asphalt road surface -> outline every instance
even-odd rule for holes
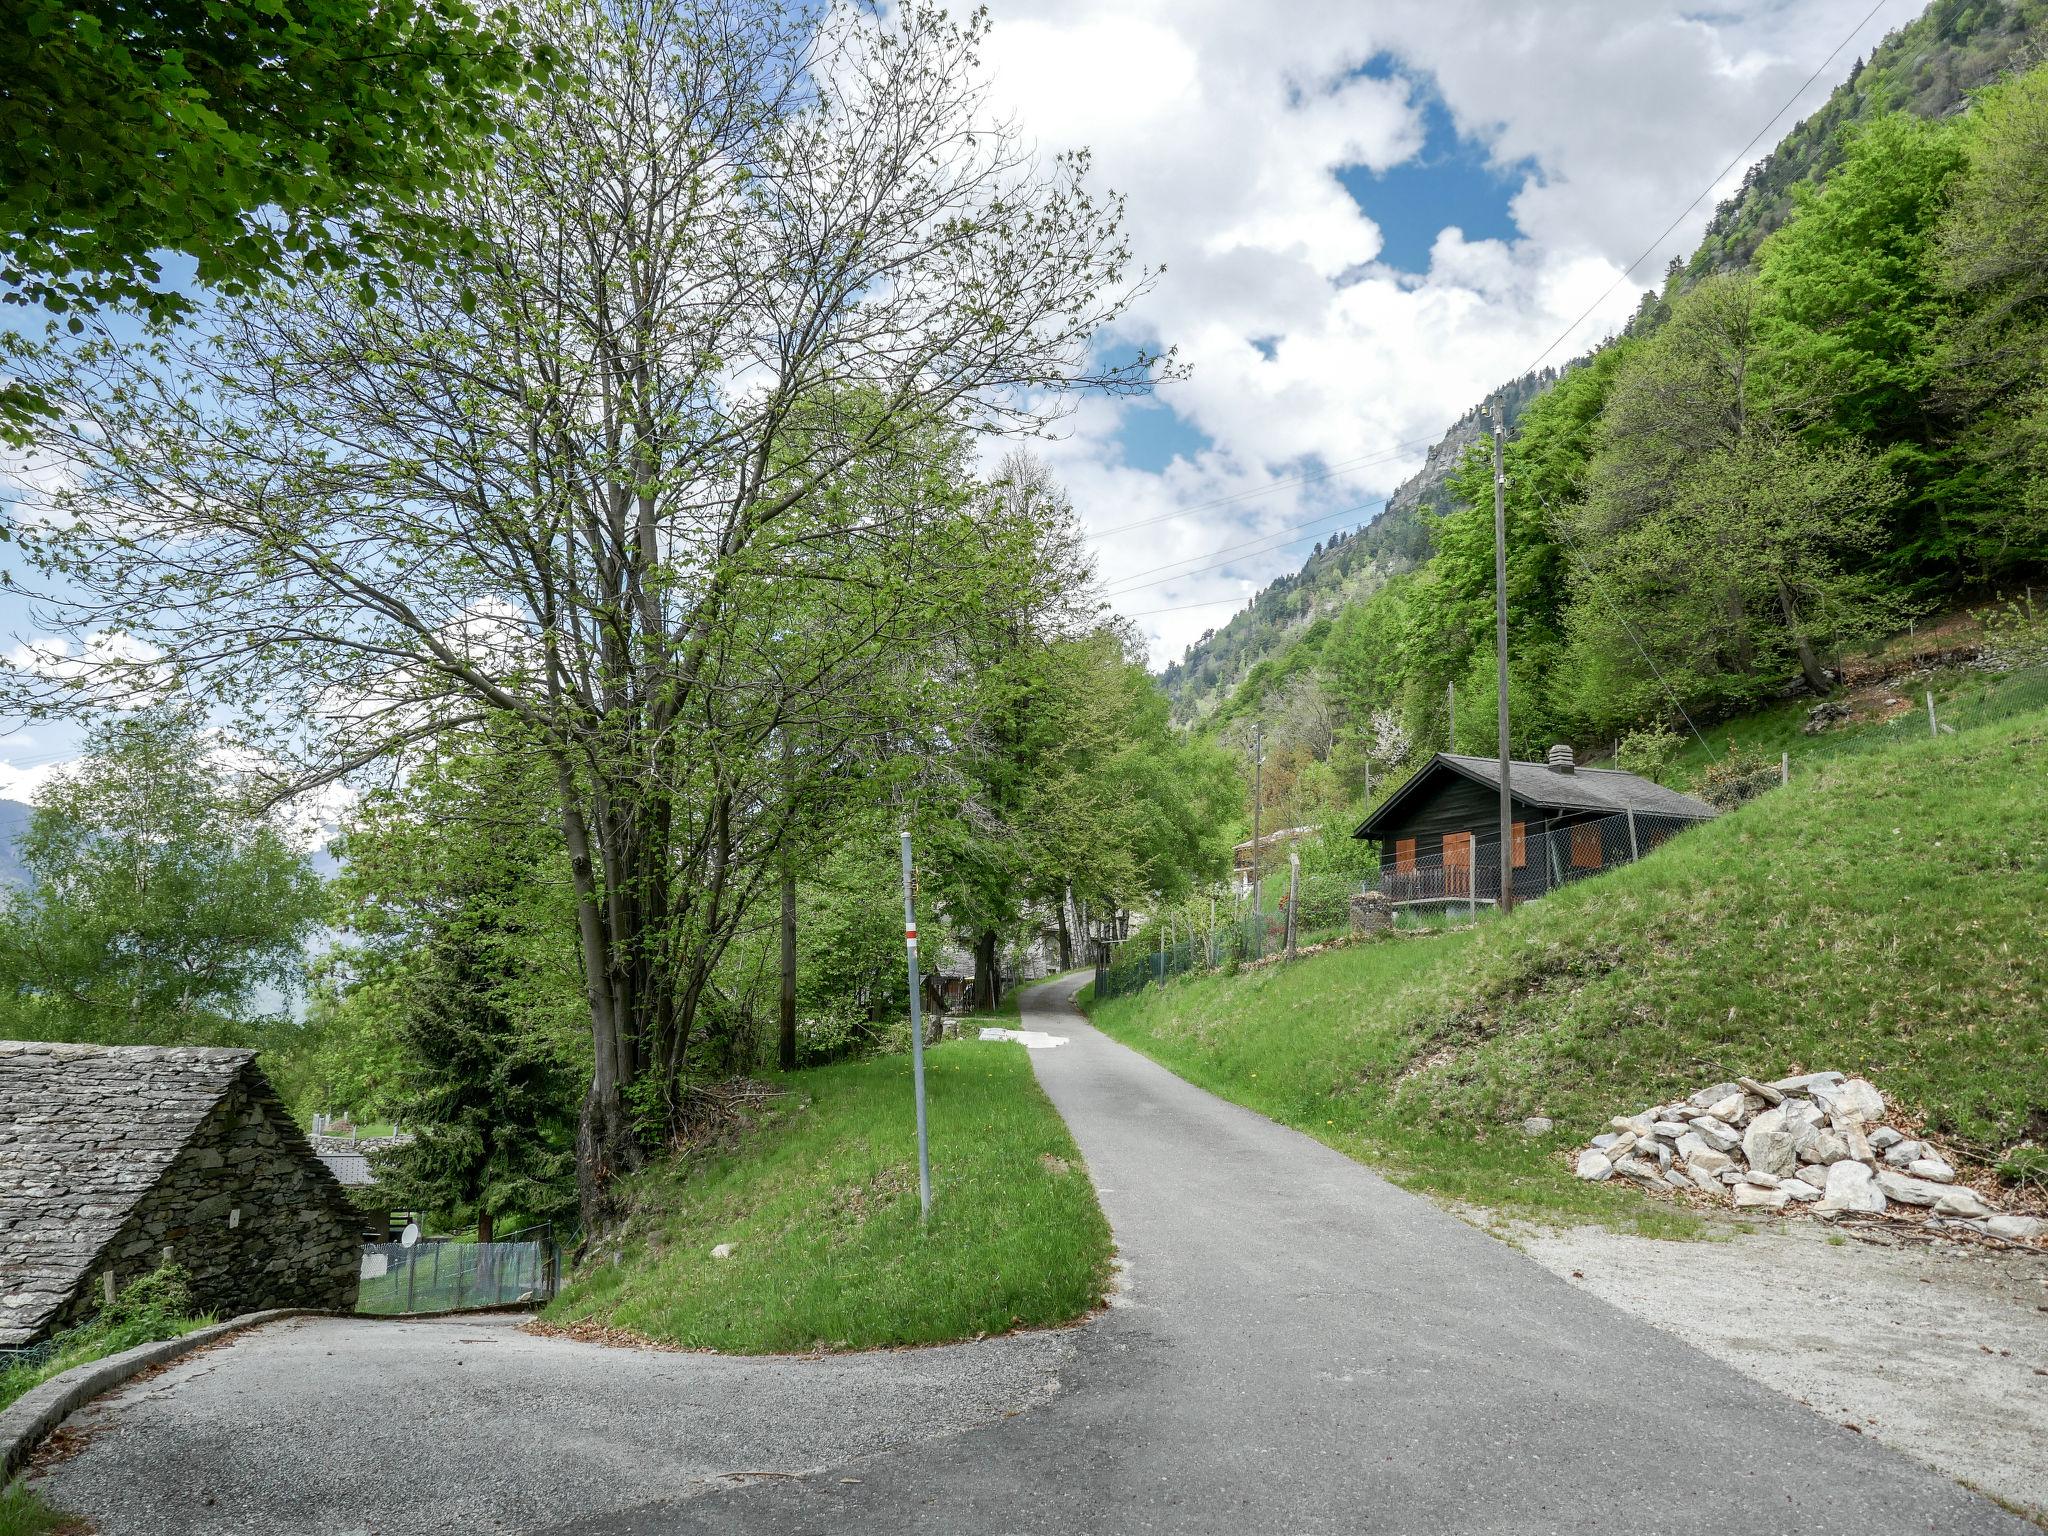
[[[556,1536],[667,1536],[671,1533],[1233,1533],[1632,1533],[1636,1536],[1855,1536],[1913,1532],[2032,1533],[2038,1528],[1629,1317],[1323,1145],[1201,1091],[1089,1027],[1070,1006],[1076,978],[1026,997],[1023,1025],[1070,1037],[1070,1045],[1032,1053],[1041,1081],[1074,1132],[1116,1234],[1128,1282],[1120,1305],[1084,1333],[1057,1395],[1029,1413],[845,1467],[552,1528]]]
[[[1087,1158],[1127,1269],[1119,1304],[1087,1327],[948,1348],[807,1360],[755,1360],[578,1346],[471,1319],[411,1324],[335,1320],[265,1329],[115,1393],[77,1420],[86,1445],[44,1479],[51,1500],[94,1518],[105,1536],[148,1533],[516,1531],[564,1536],[666,1536],[670,1533],[1294,1533],[1627,1533],[1631,1536],[1819,1536],[1954,1531],[2039,1536],[2037,1528],[1639,1322],[1318,1143],[1208,1095],[1094,1031],[1072,1011],[1070,981],[1027,997],[1022,1023],[1071,1040],[1032,1059]]]

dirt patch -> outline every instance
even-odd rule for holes
[[[2041,1519],[2048,1514],[2048,1256],[1939,1242],[1853,1240],[1810,1223],[1774,1223],[1754,1233],[1733,1229],[1726,1241],[1681,1244],[1586,1228],[1552,1231],[1516,1226],[1505,1234],[1543,1267],[1841,1423]]]

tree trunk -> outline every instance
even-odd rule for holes
[[[997,935],[992,931],[981,934],[975,942],[974,953],[973,1010],[980,1012],[993,1012],[999,1000],[1000,983],[997,971]]]
[[[1070,888],[1064,890],[1058,903],[1059,920],[1058,929],[1061,970],[1065,972],[1073,970],[1075,965],[1072,935],[1069,918]]]
[[[796,1063],[796,880],[792,871],[785,869],[781,878],[780,963],[780,983],[778,1005],[778,1066],[785,1072],[794,1070]]]
[[[1817,695],[1825,695],[1831,690],[1831,681],[1819,663],[1815,652],[1799,623],[1791,592],[1781,577],[1776,584],[1782,618],[1794,639],[1802,674],[1810,690]]]

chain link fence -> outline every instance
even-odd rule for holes
[[[1297,949],[1319,944],[1350,933],[1352,898],[1371,891],[1385,897],[1395,929],[1412,930],[1458,925],[1497,905],[1501,888],[1501,840],[1453,833],[1442,852],[1422,856],[1401,854],[1398,843],[1376,877],[1330,874],[1300,877],[1294,900],[1294,941]],[[1149,931],[1119,944],[1095,970],[1096,999],[1123,997],[1176,975],[1255,961],[1285,952],[1288,938],[1287,900],[1278,912],[1239,914],[1205,923],[1166,916],[1149,925]],[[1626,812],[1555,828],[1523,832],[1513,837],[1510,852],[1514,898],[1520,902],[1635,861],[1698,822],[1690,817]]]
[[[365,1243],[362,1254],[357,1312],[376,1316],[466,1310],[548,1302],[559,1285],[562,1255],[550,1225],[543,1225],[488,1243],[426,1237],[408,1246],[401,1243]]]

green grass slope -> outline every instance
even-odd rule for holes
[[[1023,1047],[1013,1043],[958,1041],[926,1053],[934,1203],[929,1229],[919,1221],[910,1058],[891,1054],[774,1078],[785,1094],[770,1117],[732,1148],[672,1162],[638,1177],[619,1263],[601,1251],[543,1316],[551,1324],[593,1323],[671,1344],[733,1352],[778,1352],[933,1343],[1073,1320],[1100,1304],[1108,1281],[1112,1248],[1109,1230],[1067,1129],[1038,1085]],[[730,1243],[734,1256],[714,1259],[711,1249]]]
[[[1812,759],[1792,783],[1676,840],[1638,865],[1559,892],[1470,931],[1425,938],[1384,940],[1241,976],[1189,979],[1096,1006],[1098,1024],[1193,1080],[1377,1164],[1419,1188],[1506,1208],[1601,1216],[1664,1231],[1684,1230],[1692,1218],[1622,1190],[1574,1181],[1558,1152],[1596,1132],[1607,1118],[1742,1072],[1766,1078],[1829,1067],[1867,1075],[1928,1125],[2019,1174],[2041,1175],[2048,1119],[2048,710],[2033,709],[1946,737]],[[1550,1138],[1525,1139],[1519,1121],[1542,1113],[1558,1123]]]

